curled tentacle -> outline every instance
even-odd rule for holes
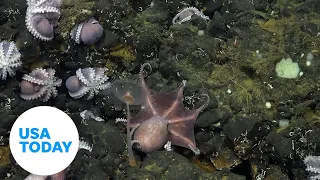
[[[148,66],[150,68],[150,72],[152,72],[152,68],[150,63],[145,63],[141,65],[140,72],[139,73],[142,78],[144,77],[143,74],[143,72],[146,66]]]

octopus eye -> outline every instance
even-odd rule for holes
[[[141,145],[138,143],[136,143],[134,144],[135,148],[140,149],[141,149]]]
[[[35,86],[35,90],[38,91],[40,90],[40,86]]]

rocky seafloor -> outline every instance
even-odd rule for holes
[[[197,1],[165,0],[118,0],[64,0],[61,9],[61,15],[52,41],[44,42],[34,38],[26,28],[25,19],[27,5],[24,0],[1,0],[0,5],[0,41],[14,41],[22,56],[22,68],[17,70],[16,75],[0,82],[0,179],[23,179],[29,174],[17,165],[11,157],[8,142],[9,132],[16,118],[25,111],[33,107],[41,105],[54,106],[68,113],[77,126],[81,137],[94,146],[91,152],[81,149],[68,169],[67,179],[83,180],[96,179],[209,179],[219,180],[226,179],[282,179],[306,179],[310,176],[302,160],[308,155],[320,156],[320,78],[319,74],[320,30],[320,0],[201,0]],[[125,126],[114,119],[125,117],[122,104],[118,102],[107,92],[101,92],[91,100],[72,99],[64,85],[58,89],[59,95],[45,103],[38,100],[30,101],[22,100],[19,96],[20,89],[19,84],[23,75],[38,67],[50,67],[56,69],[56,75],[64,81],[79,68],[92,67],[107,67],[110,81],[120,78],[125,79],[137,74],[141,65],[146,62],[150,63],[154,69],[147,79],[147,84],[153,89],[159,91],[169,91],[178,87],[183,80],[187,81],[184,100],[185,106],[194,109],[202,92],[208,93],[211,99],[210,103],[198,118],[195,127],[196,143],[202,153],[197,156],[187,149],[175,146],[171,152],[160,150],[147,155],[135,150],[139,166],[129,167],[127,157]],[[104,29],[103,37],[93,45],[75,44],[70,38],[69,34],[74,25],[92,17],[96,18]],[[276,63],[288,56],[298,63],[303,73],[300,77],[293,79],[279,78],[275,71]],[[211,18],[207,21],[197,16],[182,24],[172,24],[173,18],[181,9],[192,6],[198,8]],[[80,113],[87,110],[106,121],[100,122],[89,119],[84,123]],[[312,53],[314,57],[310,66],[305,63],[307,53]],[[289,125],[279,128],[279,121],[284,119],[289,121]]]

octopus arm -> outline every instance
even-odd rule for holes
[[[168,93],[151,91],[151,93],[150,93],[152,97],[151,99],[151,103],[153,107],[157,113],[158,114],[164,117],[166,117],[175,111],[177,108],[182,106],[183,107],[182,101],[183,101],[182,95],[178,95],[182,93],[179,88],[179,90],[177,91],[170,92]],[[147,104],[147,102],[144,103]]]
[[[168,140],[169,142],[170,140],[173,145],[181,146],[191,150],[196,154],[198,154],[200,153],[198,147],[197,149],[194,135],[194,132],[193,127],[191,131],[188,130],[190,129],[183,128],[183,129],[176,127],[170,127],[168,131],[169,131]]]
[[[189,149],[195,152],[196,153],[198,152],[198,148],[196,146],[194,134],[194,125],[196,120],[199,113],[198,110],[188,110],[183,107],[184,108],[179,110],[181,111],[176,111],[175,114],[170,116],[168,121],[169,121],[168,129],[169,133],[168,141],[170,141],[174,145],[181,146]]]
[[[90,90],[90,88],[85,86],[83,86],[79,91],[72,93],[74,92],[69,92],[69,95],[72,97],[77,99],[82,97],[87,94]]]

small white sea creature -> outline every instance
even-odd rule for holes
[[[172,23],[175,24],[182,24],[184,22],[191,20],[191,17],[194,15],[200,16],[202,18],[206,20],[210,20],[208,16],[204,15],[201,11],[194,7],[188,7],[186,8],[181,11],[172,19]]]

